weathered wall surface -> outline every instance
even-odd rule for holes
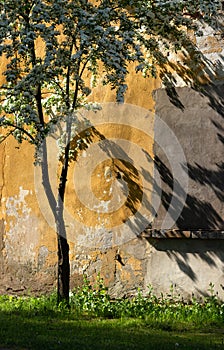
[[[14,140],[11,139],[1,145],[1,219],[2,225],[1,238],[2,240],[0,257],[1,261],[1,289],[11,291],[11,289],[22,290],[30,287],[29,280],[35,289],[40,290],[41,281],[51,285],[54,281],[55,277],[54,275],[56,255],[55,246],[56,243],[54,234],[44,220],[39,208],[36,200],[34,184],[33,149],[29,145],[24,145],[20,148]],[[45,265],[45,269],[40,269]],[[47,275],[50,270],[51,274]]]
[[[155,96],[156,104],[156,108],[155,112],[174,133],[184,153],[184,160],[182,156],[180,167],[178,174],[179,178],[173,178],[174,169],[172,167],[178,167],[179,150],[176,144],[172,144],[164,133],[163,136],[164,149],[163,150],[157,142],[154,143],[154,151],[156,168],[162,180],[161,186],[155,184],[156,191],[161,193],[161,205],[158,211],[158,215],[153,224],[153,228],[160,228],[172,199],[174,200],[171,205],[173,209],[169,211],[170,216],[175,218],[178,217],[173,224],[173,228],[184,230],[198,230],[202,229],[207,230],[223,230],[224,226],[224,199],[223,192],[224,188],[223,155],[223,111],[224,101],[223,97],[224,85],[220,84],[221,85],[204,87],[204,91],[200,93],[196,92],[189,88],[178,88],[177,91],[180,107],[176,107],[170,102],[165,90],[157,90]],[[159,123],[155,122],[154,129],[155,134],[155,139],[160,139],[161,130]],[[181,187],[181,180],[188,174],[187,189]],[[178,211],[181,204],[184,205],[180,216]],[[170,157],[169,162],[167,158],[168,153],[167,147],[171,148],[169,153]]]
[[[166,290],[170,284],[175,284],[177,292],[206,294],[209,282],[214,283],[221,297],[223,294],[222,288],[224,277],[224,255],[223,244],[224,220],[223,149],[223,110],[224,102],[223,98],[224,84],[220,84],[212,87],[208,86],[200,93],[185,87],[176,90],[180,104],[178,108],[170,102],[165,90],[160,89],[155,93],[156,113],[174,132],[180,145],[184,152],[185,159],[181,158],[180,164],[179,149],[166,140],[166,134],[163,138],[164,149],[155,141],[154,146],[155,162],[154,195],[160,194],[161,203],[157,211],[157,216],[152,225],[151,236],[148,230],[148,238],[152,246],[147,265],[146,282],[154,285],[157,290]],[[160,129],[155,125],[154,134],[155,140],[159,138]],[[166,224],[172,223],[172,230],[167,230]],[[173,176],[176,167],[179,170],[176,177]],[[183,181],[183,177],[187,174],[187,183]],[[165,230],[158,231],[161,227]],[[168,220],[165,219],[168,212]],[[168,152],[167,148],[172,147]]]
[[[71,264],[71,286],[81,283],[84,273],[93,281],[99,271],[109,287],[112,294],[116,296],[133,294],[139,286],[147,291],[147,284],[152,284],[156,292],[168,292],[171,284],[176,285],[176,291],[186,295],[193,293],[205,295],[210,282],[215,283],[215,288],[223,298],[221,285],[224,285],[224,252],[222,247],[224,211],[223,200],[223,123],[224,109],[223,94],[224,86],[220,83],[215,87],[211,85],[200,93],[183,86],[177,89],[177,96],[171,102],[159,81],[145,79],[131,71],[128,78],[129,88],[125,102],[148,109],[141,125],[136,126],[142,116],[142,110],[134,107],[115,115],[107,106],[107,117],[93,136],[93,146],[100,141],[99,135],[113,140],[104,151],[113,150],[105,159],[98,147],[95,157],[91,158],[91,153],[82,152],[77,163],[71,163],[68,188],[66,195],[66,215]],[[41,187],[41,177],[38,169],[33,166],[33,148],[27,144],[19,145],[12,139],[8,139],[0,147],[0,187],[1,209],[0,240],[0,292],[18,293],[30,291],[39,292],[50,291],[55,287],[57,254],[54,227],[45,196]],[[204,53],[217,62],[217,72],[222,79],[220,59],[223,47],[207,28],[206,40],[198,43],[204,47]],[[114,101],[114,97],[110,90],[99,86],[91,96],[92,101],[109,102]],[[57,166],[50,160],[49,167],[52,178],[52,183],[56,182]],[[147,225],[138,213],[143,207],[150,212]],[[123,144],[117,142],[114,148],[114,137],[128,142]],[[96,198],[101,207],[94,206],[91,201]],[[132,116],[131,122],[124,119],[126,115]],[[111,120],[116,121],[116,125],[111,124]],[[152,94],[155,89],[154,100]],[[128,222],[129,217],[134,219]]]
[[[126,230],[124,239],[121,232],[112,233],[110,229],[124,222],[141,204],[140,200],[125,204],[125,192],[120,191],[122,207],[115,212],[112,207],[113,214],[105,212],[99,218],[98,210],[88,210],[88,206],[83,206],[79,198],[80,193],[84,202],[90,201],[87,189],[87,181],[91,181],[91,190],[97,199],[107,204],[111,197],[112,182],[116,181],[118,172],[126,179],[132,194],[131,202],[141,185],[141,180],[135,180],[135,170],[129,161],[129,155],[136,157],[130,146],[122,152],[122,144],[115,152],[113,158],[119,158],[114,162],[102,159],[94,169],[86,154],[82,155],[77,165],[71,163],[66,201],[66,210],[69,222],[67,227],[70,246],[71,272],[71,287],[81,282],[85,272],[93,280],[99,271],[111,288],[112,293],[117,294],[132,292],[139,286],[144,286],[145,262],[145,246],[147,242],[140,242],[130,230]],[[41,183],[40,169],[33,166],[33,148],[27,144],[18,145],[14,139],[7,139],[0,149],[1,163],[1,251],[0,255],[1,265],[1,281],[0,288],[1,292],[36,291],[52,290],[56,283],[56,266],[57,258],[56,237],[54,231],[54,224]],[[150,121],[150,138],[146,133],[145,138],[136,130],[137,135],[128,124],[122,131],[121,125],[126,125],[125,110],[120,117],[116,115],[116,125],[108,127],[109,120],[98,127],[98,131],[105,137],[111,138],[115,136],[145,148],[150,156],[153,157],[153,120]],[[128,91],[125,101],[154,110],[154,104],[152,92],[161,84],[155,80],[147,81],[139,75],[129,75],[129,85],[136,86],[134,95],[132,90]],[[99,87],[91,97],[93,101],[109,102],[114,99],[107,88]],[[49,168],[53,185],[57,175],[57,167],[51,160],[55,155],[50,147]],[[76,192],[74,190],[74,172],[78,170]],[[82,224],[78,228],[73,224],[72,219],[77,220]],[[85,170],[89,165],[93,173],[88,174]],[[122,264],[115,259],[118,254],[122,258]],[[98,135],[94,135],[95,139],[93,143],[98,141]],[[125,152],[126,159],[120,161]],[[138,116],[134,115],[135,124]],[[106,219],[110,224],[105,225]],[[82,226],[83,220],[86,225]]]

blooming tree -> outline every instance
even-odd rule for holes
[[[149,1],[137,0],[99,0],[94,1],[80,0],[0,0],[0,55],[8,61],[4,72],[5,82],[0,88],[1,97],[0,122],[4,130],[1,141],[11,135],[20,143],[25,140],[34,145],[34,161],[41,166],[44,188],[55,219],[58,244],[58,301],[65,299],[68,303],[69,291],[69,247],[66,237],[66,230],[63,216],[65,192],[69,161],[72,152],[71,141],[76,136],[77,112],[80,108],[91,108],[87,101],[92,88],[99,83],[99,70],[101,82],[116,90],[117,101],[122,102],[127,87],[126,80],[129,64],[135,64],[136,72],[141,71],[146,78],[160,76],[166,86],[173,86],[175,79],[170,70],[170,65],[187,83],[194,84],[197,80],[193,68],[202,69],[203,58],[188,35],[189,30],[200,34],[200,22],[207,21],[214,27],[217,25],[216,16],[219,9],[219,1],[211,0],[155,0]],[[61,134],[58,144],[62,166],[58,184],[57,198],[53,195],[49,179],[47,164],[47,146],[46,139],[63,120],[65,127],[65,132]],[[178,68],[170,60],[170,52],[181,53]],[[85,78],[87,71],[93,76],[90,80]],[[44,47],[43,53],[39,49],[40,45]]]

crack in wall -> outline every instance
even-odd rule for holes
[[[5,170],[6,158],[6,143],[2,144],[2,157],[1,162],[2,166],[1,173],[1,177],[0,182],[1,180],[0,194],[1,210],[2,208],[1,213],[2,213],[1,215],[3,216],[4,211],[2,207],[3,205],[4,195],[3,197],[4,188],[6,188],[6,182],[4,168]],[[1,216],[0,218],[2,218]]]

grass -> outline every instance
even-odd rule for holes
[[[180,297],[176,298],[173,294],[159,297],[153,295],[151,289],[146,297],[139,292],[137,296],[131,299],[111,300],[100,278],[96,287],[92,287],[87,280],[83,287],[77,290],[71,297],[71,310],[66,309],[63,305],[56,306],[56,296],[24,297],[0,296],[0,348],[24,350],[32,349],[55,350],[61,349],[66,350],[84,350],[92,349],[101,350],[162,349],[224,349],[224,304],[212,293],[210,297],[198,301],[193,298],[187,303],[183,302]]]
[[[129,349],[193,349],[224,349],[223,340],[223,334],[219,333],[183,332],[155,330],[141,320],[134,319],[110,320],[93,319],[89,320],[76,320],[56,318],[37,317],[33,318],[29,318],[29,316],[12,315],[8,318],[2,313],[0,317],[1,325],[0,337],[2,345],[8,348],[21,349],[30,349],[37,350],[42,349],[67,350],[96,349],[100,350],[107,349],[120,349],[124,350]]]

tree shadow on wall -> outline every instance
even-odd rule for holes
[[[155,156],[155,165],[160,175],[163,185],[161,187],[156,183],[154,183],[154,188],[157,193],[161,193],[161,203],[166,212],[169,211],[170,215],[175,219],[177,213],[182,205],[181,198],[186,197],[186,200],[180,216],[177,218],[176,223],[177,228],[181,230],[198,230],[203,229],[208,230],[223,229],[224,225],[224,221],[211,203],[204,200],[201,200],[194,196],[187,193],[173,177],[172,173],[162,160]],[[187,164],[185,168],[189,175],[194,181],[211,187],[220,200],[224,199],[223,193],[221,196],[221,192],[224,187],[222,180],[224,179],[224,166],[218,171],[211,171]],[[171,200],[175,197],[175,206],[171,207]],[[176,193],[172,190],[176,187]]]
[[[152,162],[159,173],[162,184],[156,181],[147,169],[141,169],[142,176],[153,186],[155,192],[160,196],[162,215],[166,215],[167,210],[176,223],[178,231],[189,230],[198,231],[202,230],[211,231],[224,229],[224,222],[216,206],[208,199],[202,200],[196,195],[187,193],[173,176],[169,168],[163,160],[155,155],[154,161],[146,151],[149,165]],[[139,174],[131,157],[127,152],[116,143],[108,139],[104,133],[92,125],[77,135],[71,143],[72,149],[76,150],[79,140],[79,151],[87,150],[90,145],[94,143],[99,143],[101,149],[111,161],[113,176],[123,189],[124,194],[126,190],[124,184],[126,184],[128,192],[127,198],[124,204],[128,211],[128,215],[134,216],[134,220],[130,221],[123,221],[137,237],[142,237],[139,234],[145,226],[151,229],[151,223],[141,214],[137,215],[140,204],[147,207],[155,218],[153,225],[155,228],[160,216],[160,213],[147,198],[143,196],[143,187],[139,178]],[[216,256],[224,263],[224,257],[219,251],[220,242],[209,241],[209,248],[204,240],[202,245],[200,240],[190,240],[186,244],[184,239],[179,240],[173,239],[153,241],[149,239],[152,244],[155,244],[156,249],[166,251],[168,256],[176,261],[181,271],[185,273],[193,281],[197,281],[197,277],[189,263],[188,253],[192,254],[199,259],[203,260],[210,266],[216,267]],[[218,164],[216,169],[208,169],[198,163],[193,164],[189,163],[182,165],[191,180],[197,185],[208,187],[212,190],[219,201],[224,203],[224,163]],[[223,118],[224,116],[223,85],[215,85],[215,82],[200,89],[200,94],[209,100],[208,105]],[[181,111],[185,109],[184,105],[179,98],[178,91],[172,88],[166,90],[171,103]],[[218,140],[224,143],[224,129],[221,124],[216,120],[212,120],[213,124],[217,129],[217,134]],[[189,77],[189,67],[187,63],[183,71],[179,71],[185,78],[188,83]],[[72,160],[75,161],[79,158],[79,152],[75,151]],[[205,71],[212,81],[215,79],[212,72]],[[183,207],[183,198],[186,198],[186,200]],[[177,213],[181,212],[176,220]],[[198,92],[197,87],[193,88]],[[224,69],[220,65],[219,69]],[[177,68],[173,66],[174,71]]]
[[[175,220],[177,211],[180,214],[176,221],[176,226],[179,231],[190,230],[196,231],[204,230],[208,231],[221,230],[224,228],[224,222],[222,218],[213,203],[208,200],[203,200],[196,196],[188,193],[173,176],[165,161],[157,156],[153,159],[147,151],[142,150],[147,158],[148,164],[153,164],[159,174],[161,181],[156,181],[149,169],[141,169],[142,176],[152,185],[155,192],[160,196],[161,204],[162,215],[165,215],[167,211]],[[134,220],[130,221],[123,221],[128,227],[137,237],[141,237],[141,233],[146,226],[151,230],[150,222],[142,215],[136,215],[140,205],[149,208],[155,220],[151,228],[156,228],[156,223],[159,219],[160,213],[147,198],[143,196],[143,188],[142,183],[139,178],[140,174],[136,168],[133,160],[129,154],[113,140],[109,140],[103,131],[93,126],[90,126],[75,137],[72,142],[72,148],[76,150],[79,139],[83,141],[79,146],[79,151],[75,152],[72,159],[74,162],[79,158],[79,152],[87,150],[90,145],[94,143],[98,143],[101,149],[111,162],[113,176],[123,189],[125,194],[125,183],[129,192],[124,205],[128,209],[127,216],[133,215]],[[191,253],[208,264],[208,266],[216,266],[215,257],[218,257],[224,264],[224,257],[216,250],[205,248],[205,243],[201,244],[201,240],[189,240],[190,244],[184,244],[184,239],[179,240],[173,239],[155,241],[150,239],[150,243],[155,244],[156,249],[166,251],[168,256],[176,261],[181,271],[185,273],[193,281],[197,281],[197,277],[189,264],[188,253]],[[211,188],[217,198],[220,202],[224,202],[224,197],[223,193],[224,185],[224,163],[217,165],[216,169],[208,169],[198,163],[192,164],[189,162],[182,167],[194,183],[202,186]],[[215,121],[212,122],[218,129],[218,138],[219,142],[224,140],[223,133],[224,129]],[[215,101],[214,106],[215,111],[219,111],[220,101],[220,97],[215,96],[209,101]],[[212,243],[210,247],[219,248],[219,243]],[[183,198],[186,199],[183,207]]]
[[[162,183],[160,185],[154,181],[154,190],[161,194],[161,205],[165,211],[158,212],[158,215],[165,214],[169,210],[170,215],[175,219],[176,213],[182,205],[181,199],[186,195],[186,201],[181,213],[176,222],[176,230],[173,231],[173,238],[168,230],[163,230],[161,238],[146,238],[158,251],[165,252],[171,261],[175,261],[181,272],[185,274],[192,282],[197,283],[198,277],[193,268],[192,259],[196,259],[205,263],[210,268],[218,268],[217,263],[218,259],[224,265],[224,255],[222,247],[223,240],[217,239],[219,234],[218,232],[215,239],[196,239],[200,237],[200,233],[204,230],[207,232],[218,231],[222,230],[224,226],[224,221],[211,203],[207,201],[200,200],[192,195],[187,194],[177,181],[173,177],[171,172],[167,166],[157,157],[155,157],[155,166],[159,172]],[[224,201],[223,190],[224,168],[223,166],[216,171],[207,170],[199,166],[195,167],[188,164],[188,174],[194,181],[205,186],[210,186],[220,201]],[[194,232],[195,239],[190,239],[183,235],[181,239],[181,233],[188,230]],[[198,288],[197,290],[200,295],[207,296],[206,292]],[[175,207],[170,207],[173,196],[175,196]],[[153,227],[156,229],[156,223],[153,223]],[[153,232],[153,229],[145,232]],[[179,237],[175,236],[178,231]],[[173,191],[174,187],[176,190],[175,194]]]
[[[162,183],[158,183],[154,181],[154,189],[156,193],[161,194],[161,206],[159,214],[165,215],[168,210],[173,219],[182,204],[182,200],[186,195],[186,200],[180,215],[176,221],[176,230],[180,232],[187,231],[192,231],[195,237],[201,238],[204,231],[204,238],[205,236],[214,238],[208,240],[194,239],[178,238],[177,239],[174,232],[172,239],[156,239],[148,238],[149,242],[159,251],[164,251],[170,259],[175,261],[182,272],[194,282],[198,282],[198,277],[192,267],[190,260],[190,256],[202,261],[210,268],[218,268],[217,264],[219,260],[224,265],[223,240],[219,239],[219,234],[224,231],[224,221],[222,216],[224,205],[224,161],[214,163],[214,159],[206,166],[199,161],[195,162],[188,162],[182,167],[188,175],[195,192],[187,193],[174,178],[164,157],[160,157],[156,156],[154,160],[156,168],[160,176]],[[210,120],[216,129],[217,143],[224,143],[224,129],[223,125],[224,111],[224,83],[219,83],[218,85],[212,84],[205,86],[200,93],[202,97],[207,98],[209,107],[215,112],[211,114]],[[197,194],[197,188],[206,194],[209,189],[210,196],[199,197]],[[206,292],[199,289],[196,290],[202,295],[207,296]],[[163,232],[163,238],[170,237],[170,233]],[[178,104],[170,102],[178,108]],[[156,230],[156,219],[154,227]],[[209,140],[206,146],[209,147]],[[171,201],[174,196],[175,201]],[[173,207],[171,203],[176,203]]]
[[[170,239],[149,239],[150,244],[152,244],[158,251],[165,252],[172,262],[173,259],[177,264],[180,270],[194,282],[196,283],[198,281],[198,277],[192,268],[190,264],[190,258],[193,258],[203,262],[210,268],[217,268],[217,261],[220,260],[220,262],[224,263],[224,256],[222,248],[220,244],[220,240],[200,240],[196,239],[192,240],[188,239],[183,239],[174,238]],[[201,294],[203,293],[198,290]]]
[[[90,124],[90,120],[85,120],[90,126],[76,135],[71,142],[71,148],[74,152],[70,158],[70,162],[77,162],[83,151],[87,151],[90,146],[94,144],[97,144],[99,148],[103,153],[107,160],[107,163],[102,160],[107,166],[104,168],[109,168],[110,177],[106,181],[110,182],[115,181],[121,192],[126,198],[122,205],[123,213],[121,216],[122,223],[128,226],[131,231],[138,237],[139,237],[144,228],[148,226],[149,222],[143,215],[139,213],[139,208],[142,206],[146,207],[155,214],[152,204],[144,194],[143,182],[141,178],[141,175],[135,165],[135,162],[129,153],[117,143],[111,139],[108,138],[107,132]],[[102,180],[100,184],[101,188],[101,192],[103,192],[103,186],[105,174],[97,174],[101,176]],[[106,130],[107,128],[110,123],[106,123]],[[129,220],[130,216],[134,220]],[[115,135],[117,139],[119,135]],[[150,156],[150,163],[152,160]],[[116,208],[115,210],[115,216],[116,214]]]

